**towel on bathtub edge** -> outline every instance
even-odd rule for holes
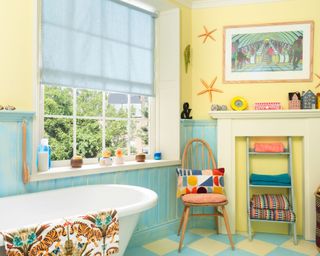
[[[113,210],[103,211],[82,216],[70,217],[64,219],[60,219],[47,223],[36,225],[32,227],[24,227],[20,229],[1,232],[3,236],[5,245],[6,255],[42,255],[41,252],[52,255],[110,255],[119,252],[119,220],[117,210]]]

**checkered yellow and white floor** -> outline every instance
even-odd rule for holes
[[[254,239],[250,242],[245,235],[233,235],[233,239],[236,248],[232,252],[227,236],[221,234],[217,235],[214,230],[204,229],[191,229],[185,234],[184,246],[180,254],[178,251],[179,237],[176,235],[172,235],[163,239],[162,239],[145,244],[141,247],[132,248],[128,248],[124,256],[175,256],[209,256],[213,255],[224,256],[254,256],[258,255],[279,256],[301,256],[305,255],[320,256],[314,242],[299,239],[298,245],[294,245],[291,236],[274,234],[259,233],[255,234]]]

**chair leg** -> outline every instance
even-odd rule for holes
[[[222,206],[223,215],[226,228],[228,236],[232,249],[233,251],[234,249],[234,244],[233,242],[231,233],[229,223],[227,212],[224,206]]]
[[[184,213],[184,219],[183,224],[182,231],[179,244],[179,248],[178,250],[180,253],[183,242],[186,229],[188,221],[188,219],[190,208],[189,206],[185,206],[186,208],[185,212]]]
[[[176,235],[180,236],[180,233],[181,229],[184,219],[186,210],[186,206],[184,206],[184,208],[181,218],[179,227],[178,232],[178,234]]]
[[[217,234],[219,234],[219,224],[218,219],[219,217],[218,216],[214,216],[215,220],[215,222]],[[214,211],[214,214],[218,214],[218,210],[217,207],[213,207]]]

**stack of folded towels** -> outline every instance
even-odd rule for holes
[[[286,196],[281,194],[271,195],[273,194],[266,194],[262,195],[253,195],[250,204],[250,215],[251,219],[273,220],[274,221],[284,221],[295,222],[295,215],[291,208],[288,200]]]
[[[284,145],[281,143],[255,143],[254,147],[254,151],[257,152],[262,152],[267,153],[265,152],[271,153],[275,153],[284,152],[285,150]]]
[[[277,175],[270,175],[254,174],[255,173],[251,174],[250,183],[252,185],[261,185],[280,186],[290,186],[291,184],[291,180],[290,176],[286,173]]]

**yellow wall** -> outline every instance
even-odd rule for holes
[[[192,83],[183,82],[191,77],[183,75],[184,64],[182,55],[182,83],[181,104],[187,99],[191,104],[193,119],[210,119],[208,113],[211,105],[207,95],[198,96],[197,93],[203,89],[200,79],[210,82],[217,76],[216,87],[222,89],[225,93],[213,93],[213,103],[229,105],[232,98],[239,95],[247,99],[249,103],[249,108],[253,110],[253,103],[261,101],[280,101],[284,108],[288,108],[288,92],[311,89],[315,92],[315,85],[320,82],[316,79],[312,82],[302,83],[226,84],[222,83],[223,68],[222,64],[223,52],[223,27],[231,25],[258,24],[277,22],[283,22],[313,20],[315,24],[314,39],[314,71],[320,74],[320,40],[318,27],[320,23],[319,13],[320,7],[320,0],[292,0],[274,3],[242,5],[205,9],[194,9],[191,13],[191,28],[190,22],[182,19],[182,31],[191,30],[192,57],[191,62],[192,72],[191,76]],[[245,148],[245,138],[239,138],[236,145],[237,205],[237,214],[236,227],[238,231],[247,231],[246,208],[246,201]],[[295,195],[297,203],[297,232],[302,235],[303,215],[303,198],[302,138],[293,138],[293,165],[296,188]],[[253,226],[255,231],[276,232],[282,233],[287,231],[287,225],[271,224],[266,225],[258,223]],[[273,170],[285,171],[285,159],[278,159],[271,162],[271,167],[268,159],[263,158],[257,160],[256,165],[269,166]],[[205,45],[197,36],[203,33],[204,24],[209,30],[218,29],[213,34],[216,41],[209,40]],[[184,33],[182,37],[182,44],[189,41],[185,36],[190,34]],[[189,13],[185,8],[181,8],[182,18],[187,11],[189,18]]]
[[[183,102],[187,102],[191,103],[192,99],[192,60],[189,65],[187,73],[185,70],[184,57],[184,51],[187,45],[191,45],[192,33],[191,26],[192,28],[192,13],[191,9],[184,6],[180,4],[174,0],[170,0],[170,2],[176,5],[180,10],[180,23],[181,27],[180,36],[180,64],[181,62],[180,70],[180,74],[181,84],[180,93],[181,111],[182,109]],[[193,113],[191,111],[191,116]]]
[[[200,78],[210,82],[217,75],[216,87],[224,90],[224,94],[214,93],[213,102],[220,104],[228,104],[234,96],[240,95],[246,98],[251,106],[257,101],[281,101],[287,107],[287,95],[289,91],[312,89],[319,82],[305,83],[267,84],[222,84],[222,46],[223,26],[229,25],[308,20],[315,20],[315,28],[314,70],[319,73],[320,65],[319,49],[320,45],[319,32],[317,27],[320,22],[319,10],[320,6],[320,0],[293,0],[277,3],[232,6],[226,7],[194,10],[178,5],[181,9],[181,103],[188,101],[191,105],[193,119],[209,119],[208,113],[210,105],[207,95],[199,96],[195,95],[202,89]],[[33,96],[32,72],[33,56],[33,0],[11,0],[9,1],[0,1],[0,40],[1,44],[0,51],[0,105],[12,104],[21,110],[32,110]],[[203,32],[203,24],[209,29],[218,28],[214,35],[217,41],[204,44],[197,36]],[[185,48],[191,42],[192,49],[191,70],[185,75],[183,52]]]
[[[192,99],[192,63],[189,64],[187,72],[185,71],[184,54],[185,48],[189,45],[191,45],[192,31],[191,32],[192,20],[192,13],[190,9],[185,7],[181,9],[181,43],[180,41],[181,47],[181,87],[180,91],[181,91],[180,99],[182,104],[181,105],[181,110],[183,102],[187,102],[191,103]]]
[[[10,1],[2,0],[0,3],[0,105],[6,105],[8,104],[16,106],[20,110],[32,110],[33,99],[32,70],[32,29],[33,19],[32,0],[8,0]]]
[[[193,53],[192,74],[192,99],[193,117],[197,119],[209,119],[208,111],[211,105],[207,95],[196,96],[196,94],[203,89],[200,79],[210,82],[216,75],[218,78],[216,84],[217,88],[222,89],[225,93],[213,93],[213,103],[229,105],[231,100],[234,96],[242,96],[247,99],[251,108],[255,102],[264,101],[280,101],[286,109],[288,105],[287,100],[288,91],[300,91],[308,89],[315,90],[315,86],[319,81],[304,83],[288,83],[256,84],[223,84],[222,79],[223,69],[222,65],[223,49],[223,27],[229,25],[254,24],[260,24],[274,22],[281,22],[311,20],[315,20],[314,63],[314,71],[319,74],[320,64],[320,40],[318,27],[320,23],[320,0],[291,0],[274,3],[243,5],[206,9],[196,9],[192,11],[192,49]],[[204,24],[209,30],[218,29],[213,34],[217,42],[210,40],[204,45],[198,37],[203,31]]]
[[[0,105],[6,105],[8,104],[16,106],[18,110],[22,110],[29,111],[33,110],[33,90],[34,86],[33,77],[34,73],[33,66],[33,51],[34,43],[33,39],[34,27],[34,0],[14,0],[6,1],[4,0],[0,2],[0,94]],[[181,102],[192,102],[192,81],[191,77],[192,73],[191,66],[189,66],[188,74],[185,72],[183,55],[185,47],[191,43],[191,26],[192,24],[191,9],[187,8],[173,0],[169,0],[181,9],[181,55]]]
[[[314,70],[319,73],[320,65],[320,40],[318,27],[320,23],[320,0],[291,0],[277,3],[232,6],[219,8],[191,10],[178,4],[181,10],[181,107],[183,102],[188,101],[191,105],[193,119],[209,119],[208,112],[211,106],[207,95],[199,96],[195,95],[203,88],[200,82],[200,78],[210,82],[215,76],[219,77],[216,83],[217,88],[224,90],[224,94],[214,93],[214,103],[229,105],[230,100],[236,95],[240,95],[246,98],[251,106],[258,101],[281,101],[283,106],[287,106],[287,93],[291,91],[313,89],[318,81],[307,83],[265,84],[222,84],[222,72],[223,26],[232,25],[309,20],[315,20],[315,29]],[[33,105],[33,17],[33,0],[2,0],[0,6],[0,105],[13,104],[20,110],[33,110]],[[298,204],[298,232],[302,227],[302,173],[301,169],[302,157],[302,140],[295,137],[294,146],[294,167],[297,171],[295,178],[297,185],[296,193]],[[245,209],[245,190],[238,189],[237,208],[239,212],[237,222],[237,229],[243,232],[246,228]],[[243,139],[237,144],[237,188],[242,188],[245,184],[245,177],[240,170],[244,170]],[[203,24],[209,29],[218,29],[214,34],[216,41],[208,41],[205,45],[197,36],[203,32]],[[183,53],[185,48],[190,42],[192,47],[191,64],[188,74],[185,73]]]

